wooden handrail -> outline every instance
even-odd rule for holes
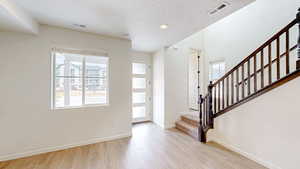
[[[289,46],[289,30],[298,23],[300,24],[300,20],[295,19],[281,30],[273,36],[265,43],[257,49],[250,55],[244,59],[236,66],[227,73],[221,78],[212,85],[213,87],[218,89],[218,102],[214,102],[214,104],[217,104],[218,109],[213,112],[217,113],[226,108],[229,107],[229,103],[225,108],[224,99],[225,92],[224,89],[224,83],[229,77],[234,78],[234,73],[236,73],[235,78],[236,82],[232,79],[232,83],[235,83],[235,89],[231,88],[232,93],[231,95],[232,99],[234,94],[236,99],[233,99],[231,105],[240,102],[246,98],[251,96],[253,93],[251,89],[251,78],[254,78],[253,87],[254,93],[258,92],[257,80],[257,76],[261,71],[261,88],[265,87],[264,80],[264,75],[263,73],[265,68],[269,68],[268,70],[269,82],[268,86],[272,84],[272,64],[276,62],[276,73],[276,79],[280,81],[281,75],[281,66],[280,61],[282,57],[286,56],[286,74],[288,75],[290,72],[290,66],[289,60],[290,52],[294,50],[299,46],[299,42],[291,48]],[[261,60],[263,64],[264,58],[264,49],[268,46],[268,57],[269,63],[260,67],[262,68],[257,69],[257,54],[260,53]],[[286,44],[286,52],[280,55],[280,36],[285,34]],[[271,56],[272,48],[272,44],[275,40],[276,45],[275,50],[276,58],[272,60]],[[244,77],[245,71],[244,66],[247,62],[247,72],[248,76],[246,78]],[[250,64],[251,58],[253,61],[253,73],[251,74]],[[247,96],[245,96],[245,84],[247,81]],[[242,73],[242,78],[240,82],[240,68],[242,68]],[[228,95],[229,90],[227,86],[226,94]],[[242,85],[242,91],[240,91],[240,85]],[[222,91],[219,89],[222,84]],[[220,102],[220,98],[222,98],[222,103]],[[222,94],[220,97],[220,92]]]
[[[282,34],[284,33],[292,27],[297,24],[297,19],[294,19],[294,20],[281,30],[273,36],[266,42],[258,48],[252,53],[229,71],[223,76],[220,79],[213,83],[213,86],[217,86],[216,85],[227,77],[236,70],[243,64],[249,60],[250,58],[258,53],[263,49],[266,47],[275,40]]]
[[[210,82],[207,95],[203,98],[200,94],[199,107],[200,120],[199,135],[199,140],[202,142],[206,142],[206,134],[209,129],[213,128],[214,120],[217,117],[251,100],[300,76],[300,9],[299,9],[296,18],[253,52],[214,83]],[[298,43],[290,48],[290,29],[296,25],[297,23],[299,27]],[[297,49],[298,60],[296,62],[296,70],[291,72],[290,59],[290,54],[293,50]],[[280,37],[285,34],[285,51],[282,55],[280,51],[281,45]],[[272,60],[272,43],[275,43],[275,54],[276,58]],[[265,48],[267,48],[267,64],[265,64]],[[281,67],[284,63],[286,69],[282,70]],[[258,85],[258,80],[261,80],[260,85]],[[275,73],[276,78],[277,79],[272,78]],[[265,69],[269,72],[265,74]],[[267,76],[268,82],[265,82],[266,78]],[[245,82],[247,82],[247,87],[245,87]],[[281,58],[285,58],[285,60],[281,60]],[[251,68],[254,72],[251,73]],[[199,82],[199,75],[198,77],[198,84]],[[251,62],[253,59],[253,65]],[[275,72],[273,69],[275,66]],[[198,74],[200,73],[198,69]]]
[[[300,69],[297,69],[297,70],[290,74],[273,83],[272,84],[267,86],[252,94],[248,97],[241,101],[229,106],[223,110],[222,110],[217,113],[213,115],[213,118],[215,118],[237,107],[254,99],[263,94],[288,82],[300,76]]]
[[[297,46],[298,44],[298,49],[297,53],[298,55],[298,59],[296,63],[297,70],[298,69],[300,69],[300,9],[299,7],[298,12],[296,18],[298,24],[298,28],[299,32],[298,41]]]
[[[297,50],[297,45],[293,46],[289,51],[291,52],[295,50],[296,48]],[[271,63],[273,64],[274,63],[278,60],[277,59],[276,57],[275,59],[273,59]],[[263,69],[264,69],[268,68],[269,64],[265,65],[264,65]],[[286,54],[286,52],[280,55],[281,58],[285,56]],[[255,72],[257,73],[261,72],[261,69],[259,69]],[[250,77],[251,79],[254,75],[254,73],[250,75]],[[237,84],[240,85],[244,82],[242,81]],[[246,77],[244,81],[247,81],[248,80],[248,76],[247,79]]]

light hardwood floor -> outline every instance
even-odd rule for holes
[[[4,162],[0,162],[0,169],[265,169],[264,167],[240,155],[210,144],[206,145],[199,142],[175,129],[168,130],[164,130],[151,123],[133,125],[133,137],[113,141],[84,146],[35,156]]]

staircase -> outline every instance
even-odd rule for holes
[[[180,120],[175,123],[177,129],[178,129],[187,134],[196,139],[198,139],[198,129],[200,125],[199,124],[199,117],[198,112],[192,112],[188,114],[181,115]]]
[[[204,96],[199,94],[199,108],[198,112],[182,115],[180,120],[176,122],[176,128],[195,138],[204,143],[206,143],[206,134],[208,130],[214,128],[214,119],[245,103],[262,95],[300,76],[300,9],[298,11],[297,17],[285,27],[268,40],[218,80],[209,84],[207,92]],[[294,33],[297,28],[299,33]],[[296,38],[299,42],[293,42]],[[200,72],[198,68],[198,78],[200,74]],[[198,79],[198,90],[199,88],[199,77]]]

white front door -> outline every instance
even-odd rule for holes
[[[150,112],[151,92],[150,87],[151,83],[149,78],[150,66],[145,63],[132,63],[132,114],[133,122],[138,122],[147,121],[151,120]]]

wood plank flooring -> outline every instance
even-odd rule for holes
[[[168,130],[164,130],[151,123],[146,123],[144,124],[138,124],[133,126],[133,136],[129,138],[95,144],[58,151],[34,156],[20,159],[3,162],[0,162],[0,169],[264,169],[266,168],[240,155],[214,145],[207,144],[207,145],[201,143],[175,129]]]

